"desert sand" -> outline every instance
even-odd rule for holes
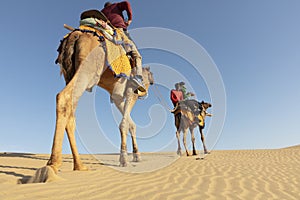
[[[127,168],[118,167],[118,155],[82,155],[83,162],[89,167],[90,171],[72,171],[72,159],[70,155],[63,155],[64,161],[58,174],[60,178],[54,181],[46,183],[22,184],[17,184],[19,179],[26,180],[26,178],[35,174],[36,170],[46,164],[49,155],[17,153],[0,153],[0,200],[23,199],[93,199],[97,200],[108,199],[147,199],[185,199],[189,200],[210,199],[282,199],[286,200],[293,199],[300,199],[300,146],[288,148],[271,150],[235,150],[213,151],[203,159],[196,159],[200,156],[179,157],[174,153],[142,153],[142,162],[138,163],[131,162]]]

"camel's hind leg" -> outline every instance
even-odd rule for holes
[[[98,42],[92,41],[92,36],[86,35],[86,36],[91,38],[87,38],[83,37],[83,41],[78,42],[77,62],[78,69],[72,79],[62,91],[57,95],[56,114],[56,125],[54,138],[53,143],[51,156],[47,164],[51,166],[57,171],[60,166],[62,162],[62,144],[64,135],[64,131],[67,130],[68,137],[70,142],[71,149],[74,157],[74,170],[84,170],[86,169],[82,164],[80,160],[75,141],[74,130],[75,132],[75,112],[79,98],[80,98],[85,90],[90,86],[96,84],[98,80],[95,79],[97,73],[102,74],[104,67],[104,58],[105,54],[102,48],[94,48],[94,44],[98,44]],[[84,45],[91,45],[85,49]]]
[[[62,144],[65,130],[67,130],[68,137],[70,142],[71,149],[74,157],[74,169],[81,170],[85,169],[81,163],[77,149],[75,141],[74,130],[75,132],[75,112],[77,104],[79,98],[83,93],[85,89],[85,85],[78,86],[77,82],[78,72],[63,90],[57,95],[56,110],[56,125],[54,138],[53,143],[51,156],[47,164],[51,166],[57,171],[60,166],[61,166],[62,162]],[[74,90],[76,86],[76,91]]]
[[[57,95],[56,100],[56,124],[54,137],[53,141],[52,150],[51,156],[47,164],[48,165],[52,166],[56,171],[58,170],[62,163],[62,146],[64,135],[65,129],[72,112],[72,96],[74,84],[74,81],[72,81]]]
[[[80,171],[88,170],[86,169],[88,168],[83,165],[78,152],[75,138],[75,132],[76,126],[75,117],[73,113],[70,117],[66,127],[67,134],[69,141],[73,157],[74,167],[73,169],[76,170],[82,170]]]
[[[81,97],[87,86],[88,81],[83,81],[85,75],[79,72],[77,72],[73,78],[61,92],[57,95],[56,116],[56,125],[54,138],[53,143],[51,156],[47,164],[51,166],[56,170],[61,166],[62,160],[62,144],[65,130],[66,130],[70,144],[73,156],[74,162],[74,170],[87,170],[83,165],[80,160],[78,151],[76,145],[74,133],[75,131],[75,112],[79,98]],[[81,79],[80,84],[77,82],[78,76]]]

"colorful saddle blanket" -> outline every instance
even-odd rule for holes
[[[128,58],[124,49],[129,40],[127,36],[121,31],[117,29],[113,30],[112,26],[109,21],[103,13],[97,10],[87,10],[82,13],[80,17],[80,25],[79,29],[92,31],[105,38],[104,43],[105,43],[106,59],[106,63],[108,67],[112,70],[116,77],[120,77],[122,76],[129,77],[131,73],[131,67],[130,62]],[[107,23],[103,26],[102,22]]]
[[[131,73],[131,67],[130,62],[122,45],[115,44],[115,43],[105,36],[107,35],[102,32],[102,31],[92,27],[85,25],[81,25],[78,30],[87,31],[91,31],[97,33],[97,35],[102,36],[104,39],[105,37],[104,42],[106,54],[106,62],[107,66],[111,69],[116,77],[129,77]],[[121,32],[117,32],[116,36],[114,37],[119,37],[116,39],[120,40],[125,41],[127,37],[126,35]]]

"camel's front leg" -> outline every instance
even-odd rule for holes
[[[139,160],[139,156],[135,133],[136,127],[134,123],[131,118],[130,114],[132,109],[135,104],[137,99],[137,95],[134,94],[132,88],[128,88],[127,92],[126,93],[126,99],[124,107],[124,111],[123,118],[120,125],[121,139],[121,149],[120,162],[120,166],[126,166],[127,164],[127,158],[126,160],[127,152],[127,146],[126,142],[127,136],[128,131],[130,131],[132,139],[133,147],[134,161],[138,161]]]
[[[120,166],[124,167],[127,166],[127,147],[126,142],[127,138],[128,124],[124,118],[124,103],[122,95],[122,93],[121,91],[121,95],[114,93],[111,97],[116,106],[121,113],[123,117],[119,127],[121,138],[120,156],[119,160],[120,162]]]
[[[121,141],[120,156],[119,160],[120,162],[120,166],[122,167],[126,167],[128,162],[127,159],[127,138],[128,128],[129,130],[127,119],[123,117],[122,121],[121,122],[119,127],[121,136]]]
[[[132,142],[133,148],[133,162],[137,162],[141,161],[141,157],[139,151],[138,152],[138,147],[136,137],[136,125],[133,121],[131,117],[130,116],[128,121],[129,125],[129,131],[131,135]],[[127,112],[131,112],[131,111],[137,100],[137,95],[133,95],[132,98],[129,103],[130,103],[130,110]]]
[[[180,132],[178,129],[176,132],[177,142],[178,140],[178,146],[177,153],[180,157],[182,155],[181,151],[180,140]]]
[[[184,129],[183,137],[183,141],[186,152],[186,155],[189,156],[188,148],[187,147],[186,138],[188,130],[188,128]]]
[[[136,162],[140,161],[140,155],[138,151],[138,148],[136,140],[136,126],[134,122],[130,116],[130,114],[125,117],[127,119],[124,119],[125,107],[125,103],[126,103],[126,113],[130,113],[137,100],[137,96],[133,95],[127,93],[127,99],[124,103],[124,96],[123,98],[125,88],[127,87],[121,87],[125,84],[120,79],[120,84],[116,83],[115,89],[111,95],[111,97],[116,106],[121,113],[123,117],[120,127],[121,137],[123,136],[122,132],[126,132],[126,135],[128,130],[131,134],[133,149],[133,161]],[[125,152],[121,150],[121,156],[120,161],[121,163],[127,160],[125,158],[127,153],[127,151],[125,154]]]
[[[132,119],[129,122],[129,131],[131,135],[132,142],[133,148],[133,162],[140,162],[141,160],[141,156],[138,150],[138,147],[136,137],[136,126]]]
[[[128,122],[129,128],[128,126],[131,136],[133,148],[133,162],[139,162],[141,160],[140,153],[138,151],[138,147],[136,139],[136,126],[134,122],[131,118],[132,117],[129,117]],[[121,104],[117,104],[117,103],[114,99],[114,101],[116,104],[117,105],[123,105]],[[120,107],[118,106],[117,106],[118,108]],[[118,109],[121,110],[123,109]],[[123,114],[122,111],[121,113]]]
[[[193,151],[193,155],[197,155],[197,154],[195,146],[195,138],[194,131],[194,127],[190,127],[190,130],[189,128],[191,135],[192,145]]]
[[[200,125],[199,127],[199,130],[201,138],[202,144],[203,144],[204,154],[208,154],[209,152],[207,150],[205,142],[205,138],[203,133],[203,129]]]

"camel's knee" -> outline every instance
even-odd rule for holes
[[[65,94],[65,92],[61,92],[59,93],[58,93],[56,97],[57,109],[63,110],[66,109],[67,105],[68,98],[67,97]]]
[[[63,93],[58,93],[56,97],[56,107],[57,113],[62,114],[64,115],[62,116],[66,116],[67,114],[67,101]]]
[[[176,131],[176,136],[179,140],[180,137],[180,135],[179,131]]]
[[[194,144],[195,141],[195,137],[193,135],[191,139]]]
[[[72,101],[71,100],[71,94],[68,94],[67,91],[63,91],[59,93],[58,93],[56,97],[56,106],[57,112],[63,114],[65,116],[69,116],[72,111],[72,105],[73,103],[73,108],[75,107],[75,103]]]
[[[69,118],[69,119],[66,127],[68,132],[74,132],[76,128],[76,119],[74,115]]]
[[[205,141],[205,137],[203,136],[201,136],[201,141],[204,142]]]
[[[129,130],[132,136],[135,137],[136,135],[136,124],[132,121],[130,122],[129,123]]]
[[[183,142],[185,146],[186,144],[186,135],[183,136]]]
[[[122,132],[126,132],[127,133],[129,129],[129,125],[127,121],[126,120],[122,120],[119,126],[119,128],[121,132],[122,134]]]
[[[111,99],[113,103],[119,104],[124,101],[124,91],[119,91],[117,92],[113,91],[115,92],[111,95]]]

